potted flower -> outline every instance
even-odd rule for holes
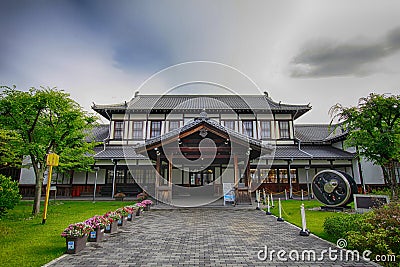
[[[88,240],[90,242],[98,242],[104,239],[104,231],[105,227],[109,224],[109,220],[107,220],[104,216],[96,215],[91,218],[90,218],[84,222],[93,228],[93,230],[89,233]]]
[[[105,231],[105,233],[113,233],[117,231],[117,228],[118,220],[121,219],[121,215],[113,211],[109,211],[111,212],[108,212],[103,216],[108,220],[108,224],[106,224]]]
[[[140,203],[143,203],[145,205],[144,209],[145,211],[149,211],[150,210],[150,206],[154,203],[150,200],[148,199],[144,200]]]
[[[134,205],[137,209],[136,214],[136,216],[140,216],[143,210],[146,206],[145,204],[141,203],[137,203]]]
[[[124,219],[127,218],[127,217],[129,213],[127,209],[123,208],[118,208],[115,212],[120,215],[120,219],[118,221],[118,226],[123,226],[124,222]]]
[[[127,217],[127,221],[132,221],[133,215],[133,213],[137,212],[136,211],[135,207],[131,206],[125,206],[124,208],[128,213]]]
[[[74,254],[80,251],[86,247],[86,239],[87,235],[94,229],[92,227],[84,222],[78,222],[80,223],[70,224],[61,234],[62,237],[66,238],[66,246],[67,248],[66,253],[70,254]]]

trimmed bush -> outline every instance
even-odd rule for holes
[[[19,193],[18,182],[16,181],[12,181],[11,178],[5,176],[0,174],[0,218],[4,216],[7,212],[9,210],[14,208],[21,198],[21,196]]]
[[[359,230],[360,226],[362,223],[362,215],[358,214],[347,214],[343,213],[345,214],[340,214],[339,216],[329,217],[325,219],[324,224],[324,231],[333,239],[331,240],[335,240],[346,237],[348,232],[351,231],[355,231]]]

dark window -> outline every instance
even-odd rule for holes
[[[234,130],[235,130],[235,121],[233,120],[225,120],[224,122],[224,126],[229,129]]]
[[[260,121],[260,130],[261,136],[259,136],[263,139],[270,139],[271,137],[271,122],[269,121]]]
[[[114,139],[122,139],[123,135],[124,122],[122,121],[115,121],[114,124]]]
[[[180,121],[173,120],[175,121],[170,121],[169,124],[169,130],[171,131],[179,128],[180,126]]]
[[[160,136],[161,134],[161,121],[151,121],[151,130],[150,135],[151,139],[153,137]]]
[[[243,134],[244,134],[250,137],[253,137],[253,121],[244,121],[242,122],[243,126]]]
[[[283,139],[288,139],[290,138],[289,129],[289,121],[279,121],[280,138]]]
[[[133,121],[133,139],[143,139],[143,121]]]

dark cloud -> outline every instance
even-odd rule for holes
[[[357,40],[347,43],[338,43],[328,40],[321,40],[310,42],[304,46],[301,52],[293,58],[292,62],[291,77],[319,77],[342,76],[365,76],[379,71],[375,66],[379,61],[396,53],[400,50],[400,27],[388,32],[381,42],[375,42],[363,43]]]

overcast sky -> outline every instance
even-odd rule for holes
[[[134,93],[151,75],[176,64],[193,61],[207,61],[216,62],[221,66],[229,66],[230,74],[225,73],[214,66],[198,70],[171,72],[176,77],[186,77],[179,82],[188,82],[189,77],[194,80],[205,80],[210,73],[224,80],[231,80],[230,88],[239,94],[254,93],[254,88],[246,87],[245,83],[231,83],[236,80],[230,75],[245,75],[278,102],[298,104],[312,104],[312,111],[300,118],[298,123],[329,123],[328,109],[337,102],[346,106],[356,105],[359,98],[370,93],[400,93],[400,1],[298,1],[102,1],[29,1],[1,0],[0,5],[0,85],[16,85],[20,89],[43,85],[65,90],[86,109],[90,110],[91,103],[104,104],[118,103],[131,99]],[[165,93],[171,86],[164,77],[157,80],[157,86],[142,87],[139,93]],[[190,87],[182,86],[179,92],[198,92]]]

